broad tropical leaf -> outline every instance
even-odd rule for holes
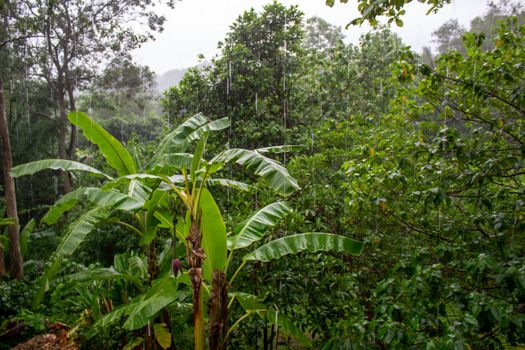
[[[55,203],[48,211],[41,220],[41,223],[44,223],[48,225],[51,225],[57,222],[60,217],[67,211],[73,208],[77,204],[79,200],[82,196],[86,188],[79,188],[68,193],[67,193],[58,200]]]
[[[191,181],[195,187],[196,178],[196,174],[202,160],[202,156],[206,145],[206,137],[204,137],[197,142],[193,156],[190,168],[190,177]]]
[[[92,326],[90,331],[88,334],[88,338],[92,337],[102,330],[107,328],[117,322],[121,319],[126,315],[132,312],[137,305],[138,302],[132,302],[127,304],[126,304],[114,309],[113,311],[105,315],[101,318]]]
[[[70,226],[68,231],[61,241],[54,254],[60,256],[72,255],[88,234],[92,231],[96,224],[107,218],[109,216],[109,212],[106,208],[98,207],[87,212],[78,219]]]
[[[152,191],[146,185],[139,181],[135,179],[134,179],[130,181],[128,188],[128,195],[140,201],[145,202],[149,197],[149,193]]]
[[[141,337],[132,337],[129,341],[122,349],[123,350],[132,350],[137,348],[138,346],[143,344],[144,343],[144,339]]]
[[[132,211],[136,210],[140,208],[144,205],[144,201],[128,195],[119,192],[113,191],[104,191],[98,188],[87,188],[85,195],[88,201],[96,205],[100,206],[104,206],[111,207],[116,209],[128,211]]]
[[[163,163],[169,166],[175,167],[176,169],[180,169],[184,168],[186,169],[190,169],[193,157],[193,154],[187,153],[170,153],[165,155],[164,155],[163,159],[165,159]]]
[[[132,157],[124,146],[101,126],[82,112],[74,111],[67,116],[71,123],[79,127],[87,138],[93,143],[97,145],[100,151],[107,161],[110,166],[116,170],[119,176],[127,175],[136,173],[136,168]]]
[[[303,233],[284,237],[270,242],[264,245],[244,256],[244,261],[258,261],[267,262],[271,260],[280,258],[286,255],[299,253],[305,251],[313,252],[322,251],[331,251],[345,253],[353,255],[359,255],[362,251],[363,247],[363,243],[343,236],[325,233]]]
[[[166,324],[164,323],[157,323],[153,325],[153,327],[155,338],[159,344],[163,349],[167,349],[171,347],[172,339],[172,337]]]
[[[210,163],[214,163],[225,164],[232,161],[244,166],[249,170],[253,171],[255,175],[260,176],[268,182],[271,188],[284,195],[288,195],[300,188],[295,180],[285,168],[276,161],[261,154],[255,151],[240,149],[230,149],[224,151],[214,158]],[[215,172],[221,168],[217,166],[214,170]]]
[[[159,280],[147,294],[143,297],[141,301],[136,304],[123,326],[127,330],[131,331],[146,326],[151,319],[151,318],[164,308],[176,300],[178,296],[176,292],[178,284],[176,279],[169,274]]]
[[[269,228],[275,225],[292,210],[285,202],[275,202],[261,209],[247,220],[237,231],[238,233],[234,236],[228,238],[228,248],[231,250],[244,248],[261,239]]]
[[[104,280],[107,281],[111,280],[122,279],[127,280],[131,282],[141,290],[143,287],[141,279],[137,277],[132,275],[119,272],[112,268],[99,268],[90,270],[82,271],[69,276],[68,278],[68,282],[76,286],[83,283],[90,283],[94,281],[100,281]]]
[[[282,145],[280,146],[273,146],[255,149],[257,150],[255,151],[262,154],[266,153],[270,153],[275,154],[279,153],[294,152],[299,151],[304,147],[300,145]]]
[[[199,113],[190,118],[167,135],[163,139],[158,147],[156,152],[149,164],[150,167],[155,164],[159,163],[162,159],[163,156],[169,153],[180,153],[186,151],[189,144],[186,138],[193,132],[203,125],[208,121],[208,118]]]
[[[202,243],[206,256],[204,261],[205,267],[204,273],[206,279],[211,280],[211,272],[217,270],[224,270],[227,259],[227,241],[226,228],[221,215],[220,211],[211,194],[206,188],[203,188],[201,193],[200,206],[202,212],[201,221]]]
[[[204,134],[209,132],[212,131],[217,131],[222,130],[229,127],[230,126],[230,122],[229,118],[225,117],[227,118],[217,119],[219,120],[214,120],[202,126],[198,129],[193,132],[188,136],[187,141],[191,142],[192,141],[199,139],[201,139]]]
[[[21,232],[20,235],[20,245],[22,254],[24,257],[27,253],[29,238],[30,234],[32,233],[36,225],[36,221],[32,218],[24,227]]]
[[[114,191],[104,191],[98,188],[92,187],[86,187],[84,188],[80,188],[66,194],[55,203],[46,214],[41,221],[49,225],[56,223],[63,213],[73,208],[78,201],[85,198],[87,201],[98,206],[103,206],[112,207],[116,209],[132,211],[141,208],[145,202],[142,201],[122,193]]]
[[[251,186],[245,183],[239,181],[227,179],[217,178],[213,179],[208,179],[207,182],[208,186],[214,186],[216,185],[231,188],[238,190],[244,191],[248,191],[251,187]]]
[[[159,176],[151,174],[137,173],[137,174],[126,175],[121,177],[116,178],[106,183],[102,186],[102,189],[107,190],[117,187],[123,184],[128,184],[130,181],[135,180],[154,180],[161,181],[164,179],[160,176]]]
[[[146,223],[147,227],[153,227],[157,222],[155,214],[157,210],[163,207],[166,208],[168,207],[168,203],[167,198],[169,197],[167,192],[162,190],[156,189],[158,190],[153,191],[150,198],[144,203],[144,207],[146,210]]]
[[[12,168],[11,173],[13,177],[18,177],[28,175],[32,175],[40,171],[50,169],[54,170],[73,171],[82,171],[91,173],[97,175],[101,175],[111,179],[112,178],[98,170],[94,168],[79,162],[69,160],[57,159],[46,159],[23,164]]]
[[[40,303],[42,298],[49,287],[49,283],[60,267],[63,257],[73,254],[78,247],[89,233],[92,231],[96,224],[105,219],[109,216],[109,211],[103,207],[96,207],[83,215],[72,224],[70,226],[67,232],[61,241],[58,247],[53,254],[54,259],[51,265],[45,269],[44,274],[41,279],[40,288],[33,301],[33,306],[38,306]]]

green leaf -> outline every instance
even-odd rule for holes
[[[190,142],[196,140],[201,139],[204,134],[209,132],[212,131],[217,131],[222,130],[229,127],[230,126],[230,122],[229,118],[225,117],[227,118],[217,119],[219,120],[214,120],[204,125],[193,132],[188,136],[187,140]]]
[[[190,170],[190,178],[192,183],[195,184],[196,178],[196,173],[199,167],[202,157],[206,143],[206,137],[202,138],[204,139],[199,140],[195,148],[194,154],[192,160]]]
[[[20,245],[22,254],[24,257],[27,253],[27,247],[29,239],[29,236],[33,231],[37,222],[33,219],[31,219],[24,227],[20,234]]]
[[[138,346],[144,343],[144,339],[140,337],[132,337],[128,343],[121,349],[124,350],[132,350],[136,348]]]
[[[87,212],[78,219],[72,224],[70,226],[68,231],[61,241],[55,252],[55,255],[62,256],[72,255],[88,234],[92,231],[96,224],[107,218],[109,215],[109,211],[102,207],[97,207]]]
[[[156,211],[162,208],[167,208],[168,203],[167,200],[168,195],[166,191],[161,190],[157,189],[158,190],[153,191],[150,198],[144,203],[144,207],[146,210],[146,223],[148,228],[156,225],[155,215]]]
[[[143,207],[143,201],[115,191],[106,191],[93,187],[87,187],[85,188],[80,188],[66,194],[55,203],[41,220],[41,222],[50,225],[56,223],[59,218],[67,211],[73,208],[79,200],[84,198],[89,202],[98,206],[106,206],[121,210],[133,211]]]
[[[211,194],[206,188],[203,188],[201,193],[200,206],[202,212],[201,221],[202,243],[206,256],[204,263],[209,265],[204,271],[205,277],[209,280],[211,280],[211,272],[217,270],[224,270],[227,259],[227,241],[226,228],[221,215],[220,211]]]
[[[49,283],[60,267],[61,263],[63,257],[73,254],[78,247],[83,241],[88,234],[92,231],[96,224],[108,217],[110,213],[105,207],[97,207],[87,212],[74,222],[70,226],[67,232],[61,241],[58,247],[53,254],[54,259],[51,265],[45,269],[44,274],[41,279],[40,288],[37,292],[33,301],[33,306],[38,306],[40,303],[42,298],[49,287]]]
[[[149,167],[153,168],[153,165],[160,162],[165,154],[172,153],[180,153],[186,151],[186,150],[190,142],[186,139],[189,135],[207,122],[208,118],[199,113],[190,118],[167,135],[164,138],[159,145],[155,154],[149,163]]]
[[[224,151],[214,158],[210,163],[220,163],[225,164],[232,161],[244,166],[249,170],[253,171],[255,175],[260,176],[268,182],[271,188],[284,195],[288,195],[300,188],[295,180],[283,166],[273,159],[266,157],[255,151],[240,149],[230,149],[225,151]],[[216,167],[216,172],[221,167]]]
[[[193,158],[193,154],[187,153],[171,153],[164,155],[163,160],[164,158],[164,164],[174,167],[178,169],[190,169],[192,162]]]
[[[251,187],[251,186],[245,183],[238,181],[227,179],[218,178],[214,179],[208,179],[207,181],[207,185],[209,186],[213,186],[217,185],[221,186],[235,189],[243,191],[248,191]]]
[[[178,284],[176,279],[169,274],[157,281],[153,287],[144,297],[141,301],[136,304],[123,326],[124,329],[131,331],[146,326],[153,318],[157,313],[177,299],[177,294],[176,292]]]
[[[68,277],[68,284],[73,284],[76,288],[79,284],[86,283],[90,283],[96,281],[106,281],[122,279],[132,282],[136,286],[140,289],[144,287],[141,279],[135,276],[115,271],[115,269],[111,268],[98,268],[95,269],[83,271],[73,274]]]
[[[291,152],[295,152],[299,151],[304,148],[303,146],[299,145],[283,145],[279,146],[273,146],[261,148],[256,149],[257,153],[263,154],[268,153],[274,154]]]
[[[228,294],[232,297],[236,299],[240,304],[242,308],[246,311],[261,310],[265,310],[266,308],[256,296],[247,293],[241,292],[233,292]]]
[[[60,217],[67,211],[73,208],[77,203],[82,196],[84,192],[85,188],[80,188],[66,194],[59,199],[55,203],[48,211],[41,220],[41,223],[44,223],[48,225],[51,225],[57,222]]]
[[[244,256],[244,261],[258,261],[267,262],[271,260],[280,258],[286,255],[299,253],[305,251],[313,252],[322,251],[332,251],[345,253],[353,255],[359,255],[362,251],[363,247],[363,243],[343,236],[325,233],[303,233],[284,237],[270,242],[264,245]]]
[[[244,224],[238,231],[237,235],[228,238],[228,248],[231,250],[244,248],[263,238],[265,233],[268,229],[276,224],[292,210],[285,202],[275,202],[261,209],[247,220]]]
[[[91,328],[90,332],[88,334],[88,339],[94,336],[100,331],[106,329],[110,326],[117,322],[126,315],[130,313],[136,306],[138,302],[131,302],[133,303],[126,304],[114,309],[114,310],[100,318]]]
[[[18,177],[28,175],[32,175],[40,171],[50,169],[54,170],[73,171],[82,171],[91,173],[97,175],[101,175],[111,179],[109,176],[96,169],[85,164],[69,160],[57,159],[48,159],[23,164],[12,168],[11,173],[13,177]]]
[[[168,329],[167,325],[164,323],[157,323],[153,325],[154,334],[156,339],[160,346],[164,349],[168,349],[171,345],[172,341],[172,337],[171,334]]]
[[[82,112],[74,111],[67,116],[71,123],[79,127],[87,138],[93,143],[97,145],[100,151],[107,161],[110,166],[116,170],[119,176],[127,175],[136,173],[136,168],[132,157],[124,146],[101,126]]]
[[[108,190],[119,186],[123,184],[127,184],[132,181],[135,180],[156,180],[161,181],[164,179],[161,177],[156,175],[150,174],[145,174],[137,173],[139,174],[124,175],[126,176],[119,177],[104,184],[102,187],[104,190]]]
[[[133,211],[139,209],[144,205],[144,201],[131,196],[114,191],[104,191],[97,188],[89,188],[86,192],[86,196],[89,202],[99,206],[110,206],[116,209],[120,210],[129,211]]]
[[[135,179],[134,179],[130,181],[128,188],[128,195],[140,201],[144,202],[149,198],[149,194],[151,190],[141,182]]]

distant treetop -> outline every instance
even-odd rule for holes
[[[401,18],[405,13],[404,6],[413,0],[357,0],[358,6],[358,10],[361,16],[354,19],[347,25],[347,27],[351,25],[358,25],[368,21],[372,26],[376,26],[378,24],[377,17],[384,16],[388,17],[388,23],[394,22],[399,26],[403,25]],[[446,4],[451,3],[451,0],[417,0],[421,3],[427,4],[429,7],[428,13],[436,12]],[[333,6],[336,0],[326,0],[326,4],[331,7]],[[342,3],[348,3],[348,0],[338,0]]]

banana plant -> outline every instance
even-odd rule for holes
[[[264,155],[269,149],[254,151],[238,149],[225,150],[210,161],[203,159],[208,133],[229,127],[229,122],[227,118],[211,121],[201,114],[193,116],[167,135],[160,143],[155,154],[145,167],[141,167],[135,156],[101,126],[82,112],[71,112],[67,118],[82,131],[88,140],[97,145],[108,166],[113,169],[113,174],[108,174],[91,166],[70,160],[56,159],[41,160],[17,166],[10,171],[16,177],[31,175],[46,169],[86,172],[103,180],[100,187],[78,188],[59,199],[41,221],[48,225],[56,223],[63,214],[81,202],[91,205],[67,230],[44,273],[41,286],[34,300],[34,305],[38,306],[49,287],[50,282],[60,267],[63,258],[73,254],[80,244],[96,225],[110,218],[115,212],[122,210],[134,214],[136,223],[129,223],[113,220],[141,236],[141,242],[146,246],[153,244],[159,227],[170,228],[174,242],[176,237],[186,242],[188,249],[187,259],[192,267],[190,274],[194,295],[196,348],[204,348],[204,322],[201,292],[203,276],[217,290],[225,288],[224,272],[226,265],[226,237],[225,226],[217,206],[207,187],[217,185],[243,189],[249,187],[244,183],[227,179],[217,179],[211,177],[230,161],[241,164],[266,180],[272,188],[285,195],[299,187],[284,167]],[[173,226],[173,219],[170,215],[167,198],[174,194],[179,198],[187,210],[178,228]],[[156,269],[149,264],[150,282]],[[186,152],[197,141],[193,154]],[[219,308],[212,315],[223,313],[226,308]],[[154,247],[149,247],[150,255],[154,251]]]
[[[87,172],[104,180],[100,187],[81,187],[60,198],[41,221],[52,225],[66,212],[82,201],[90,203],[91,207],[72,224],[62,239],[42,279],[42,285],[34,303],[40,302],[58,268],[63,257],[73,254],[80,244],[98,223],[108,219],[119,210],[134,214],[135,222],[127,223],[114,218],[112,220],[139,234],[149,256],[148,267],[150,289],[132,303],[126,304],[107,315],[103,322],[112,322],[127,314],[126,329],[142,327],[162,309],[173,302],[179,280],[167,275],[157,277],[154,242],[161,227],[170,230],[173,245],[177,239],[185,244],[187,260],[190,268],[184,278],[191,284],[193,304],[195,350],[205,350],[204,298],[208,297],[209,313],[209,348],[222,349],[227,346],[228,328],[228,287],[244,265],[252,261],[267,261],[303,251],[335,251],[359,254],[362,248],[361,243],[345,237],[323,233],[309,233],[289,236],[272,241],[245,255],[242,263],[229,282],[227,275],[233,252],[245,248],[263,238],[267,229],[277,223],[290,209],[285,202],[277,202],[262,209],[249,219],[237,233],[228,237],[220,210],[208,188],[217,185],[246,190],[247,184],[229,179],[214,178],[215,174],[229,163],[237,163],[264,179],[268,185],[280,195],[287,196],[299,188],[296,181],[281,164],[265,155],[289,150],[288,146],[270,147],[258,150],[226,149],[208,161],[204,156],[209,133],[227,128],[230,121],[226,118],[211,121],[200,113],[192,117],[168,134],[160,143],[154,156],[142,167],[135,156],[97,123],[81,112],[71,112],[68,117],[100,151],[115,174],[107,174],[83,163],[59,159],[43,160],[17,166],[10,171],[16,177],[33,174],[44,169]],[[168,200],[177,197],[185,210],[183,215],[172,215]],[[254,309],[247,309],[248,314],[254,314]],[[187,153],[194,143],[193,153]],[[264,312],[257,308],[258,315]],[[243,306],[242,298],[237,298]]]

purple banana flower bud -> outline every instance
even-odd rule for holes
[[[177,277],[178,273],[180,272],[182,276],[182,264],[180,260],[178,259],[173,259],[172,262],[172,269],[175,277]]]

